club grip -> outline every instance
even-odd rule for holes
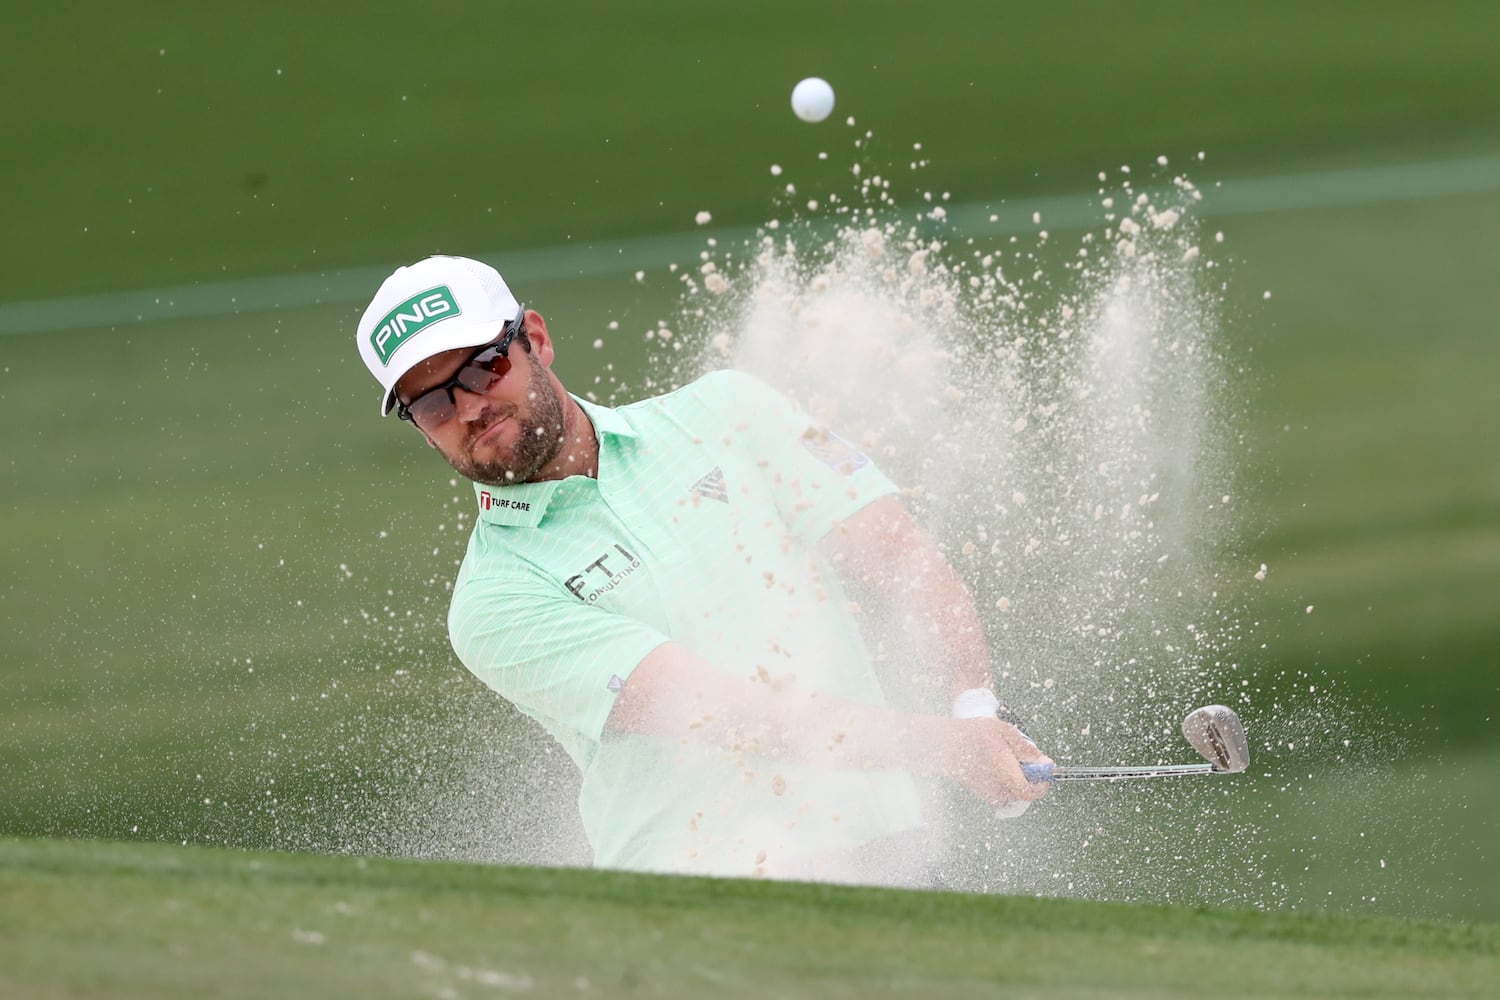
[[[1054,764],[1050,763],[1021,763],[1021,769],[1028,782],[1035,783],[1046,783],[1052,781],[1054,776]]]

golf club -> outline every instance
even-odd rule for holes
[[[1195,709],[1183,721],[1182,730],[1189,743],[1206,759],[1207,763],[1127,766],[1076,766],[1049,764],[1023,764],[1022,769],[1028,781],[1035,783],[1062,780],[1091,780],[1104,781],[1217,773],[1241,773],[1249,767],[1249,748],[1243,723],[1232,709],[1220,704]]]

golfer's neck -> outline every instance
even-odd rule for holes
[[[570,397],[564,396],[566,403],[564,410],[564,439],[557,456],[542,479],[564,479],[570,476],[581,475],[597,479],[599,446],[594,427],[580,406]]]

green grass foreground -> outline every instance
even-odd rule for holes
[[[471,996],[504,994],[688,997],[970,997],[998,992],[1015,997],[1490,997],[1500,976],[1500,927],[1372,918],[1129,905],[1080,901],[634,875],[624,873],[261,853],[88,841],[0,840],[0,995],[61,997]]]

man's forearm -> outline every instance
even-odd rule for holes
[[[886,497],[872,503],[835,528],[827,543],[841,570],[864,587],[874,591],[901,620],[903,629],[925,651],[938,685],[950,699],[966,689],[992,686],[991,656],[984,628],[969,588],[939,550],[935,541],[924,531],[896,497]]]
[[[907,578],[898,585],[905,594],[915,621],[912,627],[921,630],[923,620],[930,623],[931,642],[936,654],[935,658],[951,697],[967,689],[990,687],[993,683],[991,655],[986,635],[971,593],[965,583],[929,542],[927,547],[911,552]]]

